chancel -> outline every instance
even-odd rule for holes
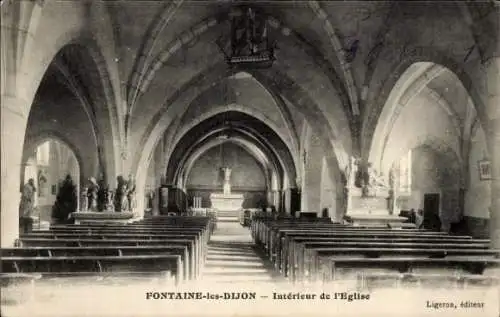
[[[233,216],[237,217],[241,209],[244,198],[243,194],[233,193],[231,191],[231,183],[230,178],[232,169],[225,166],[222,170],[224,174],[223,189],[222,193],[214,193],[210,194],[210,199],[213,209],[217,212],[232,212]]]
[[[474,305],[482,300],[464,292],[474,289],[483,294],[499,290],[500,262],[500,8],[495,1],[106,1],[34,1],[2,0],[1,5],[1,182],[0,231],[2,316],[83,314],[89,316],[158,314],[169,312],[197,316],[227,308],[225,301],[162,301],[159,313],[153,300],[179,288],[190,294],[208,294],[207,299],[226,292],[234,299],[248,297],[247,306],[237,306],[231,315],[278,312],[318,316],[309,309],[332,305],[322,313],[353,314],[337,301],[392,310],[397,304],[420,316],[442,303],[456,303],[459,314],[475,307],[474,315],[486,317],[497,302]],[[331,289],[329,302],[304,289],[312,285]],[[444,296],[461,293],[458,299],[426,296],[441,286]],[[376,315],[404,315],[405,311],[372,312]],[[210,292],[209,287],[224,289],[222,293]]]

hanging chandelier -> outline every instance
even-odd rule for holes
[[[230,67],[236,66],[245,68],[266,68],[271,67],[275,59],[274,52],[274,44],[270,40],[267,18],[261,11],[250,7],[236,7],[230,12],[231,24],[230,52],[228,54],[222,47],[221,49],[225,56],[226,61]]]

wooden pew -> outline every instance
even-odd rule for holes
[[[2,272],[7,273],[28,273],[73,272],[97,272],[142,271],[156,272],[168,270],[175,276],[176,284],[183,280],[183,269],[182,260],[180,255],[164,254],[149,254],[147,255],[100,256],[65,256],[43,257],[9,256],[1,258]]]
[[[278,231],[276,235],[268,242],[267,251],[271,260],[281,262],[282,258],[289,250],[290,239],[294,237],[298,237],[344,239],[343,241],[364,241],[364,239],[380,240],[381,239],[397,239],[400,241],[427,242],[432,243],[461,242],[465,243],[470,242],[472,238],[469,236],[453,236],[438,234],[421,234],[417,232],[404,232],[400,234],[398,230],[371,230],[367,229],[350,231],[346,230],[340,231],[332,231],[321,228],[316,230],[312,229],[291,229],[285,228]]]
[[[487,267],[498,267],[500,264],[500,259],[492,257],[488,258],[481,256],[447,256],[443,258],[433,258],[401,255],[396,257],[366,258],[354,257],[318,256],[313,259],[314,263],[309,274],[313,281],[320,279],[327,282],[335,280],[338,269],[356,270],[365,269],[368,267],[375,267],[378,269],[383,269],[396,271],[400,273],[412,273],[413,270],[422,268],[429,269],[445,269],[449,272],[457,272],[464,271],[473,274],[480,275]]]
[[[185,233],[180,230],[169,231],[158,234],[146,234],[124,233],[96,234],[63,233],[54,233],[49,231],[42,233],[34,233],[24,234],[20,236],[20,239],[23,243],[27,239],[39,238],[40,239],[75,239],[98,240],[130,239],[147,240],[164,239],[167,244],[169,239],[186,239],[193,240],[195,252],[196,252],[195,256],[202,264],[204,257],[205,249],[204,244],[200,241],[201,239],[199,233]]]
[[[154,239],[143,240],[137,239],[109,239],[105,240],[93,239],[83,239],[73,238],[63,239],[41,238],[23,238],[21,241],[24,248],[33,247],[44,247],[48,248],[59,247],[75,247],[82,248],[87,247],[102,248],[111,247],[109,248],[118,247],[122,249],[129,247],[162,247],[169,246],[173,247],[177,245],[187,248],[189,263],[190,268],[188,272],[190,278],[198,277],[203,261],[198,252],[193,240],[184,238]]]
[[[130,224],[126,225],[108,224],[97,224],[75,225],[52,225],[49,231],[70,230],[78,230],[82,231],[90,229],[91,230],[113,230],[136,231],[140,232],[142,231],[147,232],[151,231],[152,232],[168,230],[173,230],[177,229],[192,232],[201,231],[204,240],[208,241],[210,235],[208,226],[205,224],[199,224],[193,225],[181,224],[157,223],[155,224]]]
[[[451,243],[455,242],[462,243],[487,243],[490,241],[486,239],[473,239],[469,236],[452,236],[444,235],[440,236],[415,234],[411,235],[401,235],[387,234],[384,232],[369,232],[371,231],[358,232],[346,235],[343,233],[307,230],[284,230],[280,240],[273,246],[277,249],[270,249],[274,252],[282,257],[288,253],[294,241],[327,241],[331,240],[351,242],[362,241],[369,239],[373,241],[378,241],[381,239],[387,239],[392,240],[396,239],[401,242],[407,241],[410,242],[447,243]]]
[[[262,244],[275,264],[277,269],[281,270],[286,276],[288,268],[293,281],[296,277],[293,276],[296,270],[298,275],[303,274],[308,269],[304,263],[297,263],[297,259],[314,258],[309,262],[314,263],[324,257],[321,253],[317,256],[309,253],[305,255],[303,250],[314,252],[321,246],[309,244],[308,240],[315,241],[319,243],[328,243],[328,248],[340,254],[330,255],[343,258],[347,257],[368,258],[397,258],[402,256],[413,256],[421,258],[433,259],[437,257],[441,257],[449,250],[449,256],[469,256],[490,257],[495,256],[496,251],[487,250],[489,239],[473,239],[469,236],[451,236],[444,233],[409,229],[369,228],[350,227],[342,225],[320,224],[310,224],[303,222],[285,221],[279,222],[268,220],[266,222],[257,220],[252,226],[254,240]],[[470,267],[469,263],[464,261],[461,265]],[[366,263],[365,267],[369,267],[373,264]],[[295,245],[299,246],[298,252]],[[462,258],[454,258],[458,261]]]
[[[162,245],[144,246],[124,246],[120,245],[114,246],[107,245],[103,246],[69,247],[63,246],[56,246],[50,247],[46,246],[40,247],[12,248],[4,248],[0,251],[2,256],[21,257],[32,257],[85,256],[113,256],[136,255],[161,254],[171,254],[180,255],[183,265],[184,279],[194,279],[196,273],[195,269],[196,264],[189,252],[189,246],[186,244],[179,244],[166,246]]]
[[[390,248],[395,250],[401,255],[405,254],[405,249],[424,249],[428,250],[428,256],[432,255],[434,249],[442,250],[453,249],[460,249],[466,251],[472,251],[471,254],[473,255],[474,250],[484,251],[488,250],[488,243],[462,243],[458,242],[446,243],[412,242],[403,240],[401,241],[396,239],[372,241],[368,240],[361,241],[328,240],[324,241],[317,241],[307,239],[295,241],[287,255],[286,261],[282,266],[283,274],[289,273],[291,280],[299,279],[304,276],[304,273],[307,269],[307,263],[311,264],[314,256],[318,256],[317,251],[322,255],[335,255],[334,250],[338,248],[355,248],[369,250],[377,248]],[[356,254],[350,254],[351,257]]]

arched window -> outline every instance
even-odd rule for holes
[[[38,197],[48,197],[48,189],[49,181],[48,176],[48,171],[50,163],[50,155],[51,141],[46,141],[38,146],[36,150],[37,179]]]
[[[36,150],[36,157],[37,165],[40,166],[47,166],[49,165],[50,155],[50,141],[46,141],[38,146]]]
[[[401,158],[399,164],[400,168],[399,177],[399,191],[402,193],[411,193],[411,175],[412,167],[411,169],[412,163],[412,151],[410,150],[409,149],[408,153]]]

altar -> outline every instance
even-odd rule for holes
[[[410,228],[413,224],[405,224],[407,218],[398,216],[393,214],[394,210],[393,206],[394,202],[392,189],[392,184],[386,184],[382,178],[372,169],[370,165],[362,167],[352,159],[346,173],[347,177],[346,192],[348,193],[347,202],[347,211],[345,217],[353,226],[379,227],[404,228]],[[359,182],[361,186],[356,186],[354,176],[357,169],[359,174],[365,173],[369,176]]]
[[[230,180],[231,169],[227,168],[223,168],[224,176],[223,192],[213,193],[210,196],[211,203],[211,207],[217,211],[229,211],[236,212],[241,210],[243,204],[244,198],[243,194],[231,193],[231,189]]]
[[[243,204],[244,198],[242,194],[235,194],[215,193],[211,193],[210,197],[212,208],[218,211],[237,211],[241,209]]]

